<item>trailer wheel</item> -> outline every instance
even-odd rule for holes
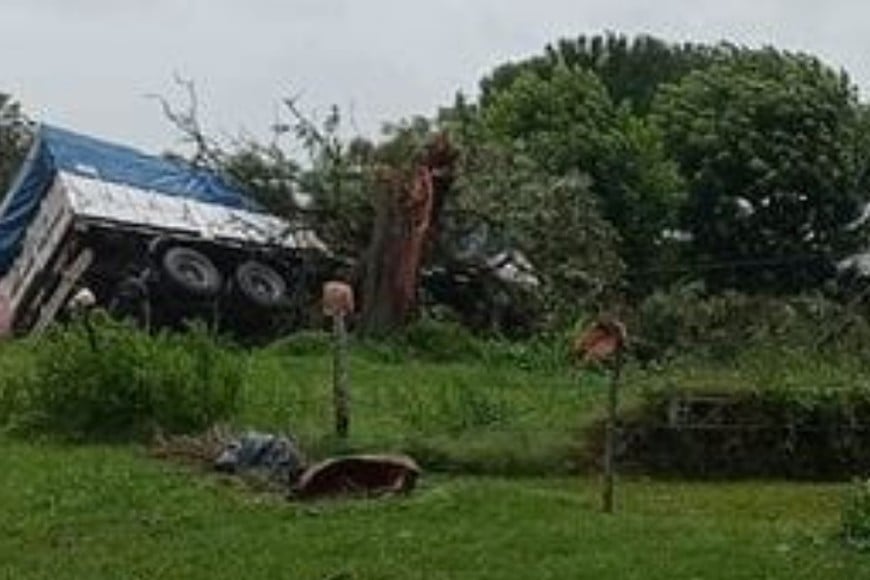
[[[262,308],[274,308],[282,305],[286,302],[287,292],[287,285],[282,276],[271,267],[259,262],[251,260],[243,263],[237,267],[235,276],[239,291],[249,301]]]
[[[212,297],[218,294],[222,286],[222,277],[219,271],[208,257],[202,253],[191,248],[180,246],[175,246],[166,251],[162,258],[162,266],[165,274],[171,282],[186,292],[199,297]]]

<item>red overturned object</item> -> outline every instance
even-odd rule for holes
[[[308,499],[344,495],[379,495],[391,493],[406,493],[413,490],[422,471],[412,458],[402,455],[356,455],[329,459],[312,466],[305,471],[298,480],[294,490],[294,495],[302,499]]]
[[[575,358],[581,358],[586,362],[602,362],[613,356],[625,347],[627,340],[627,332],[623,323],[617,320],[604,318],[595,323],[574,340],[572,347],[572,353]]]

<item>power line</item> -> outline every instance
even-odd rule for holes
[[[687,266],[663,268],[646,268],[626,273],[627,277],[634,277],[658,273],[687,273],[713,271],[747,267],[755,267],[789,265],[827,261],[832,261],[829,257],[817,254],[805,254],[782,258],[766,258],[744,259],[725,261],[717,261],[697,262]]]

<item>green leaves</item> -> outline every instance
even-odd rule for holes
[[[484,105],[492,95],[506,89],[519,76],[528,71],[548,79],[555,69],[562,67],[572,71],[588,71],[594,73],[606,88],[612,101],[620,106],[626,105],[633,113],[645,116],[660,85],[678,80],[690,71],[702,68],[731,49],[725,45],[711,46],[692,44],[675,45],[647,35],[640,35],[631,39],[624,35],[613,33],[590,36],[581,35],[575,39],[564,38],[546,48],[544,54],[515,63],[509,63],[499,66],[480,83]]]
[[[692,233],[691,254],[694,263],[737,264],[733,267],[698,272],[714,289],[733,287],[749,290],[791,291],[814,287],[832,274],[833,261],[859,248],[860,232],[850,227],[868,196],[868,117],[858,104],[855,88],[844,73],[833,70],[812,56],[768,49],[754,50],[732,45],[671,45],[650,37],[627,38],[617,34],[561,40],[540,56],[501,66],[483,80],[479,110],[485,138],[518,147],[552,176],[574,171],[586,174],[603,216],[620,232],[619,252],[634,279],[647,282],[635,288],[639,295],[670,280],[667,276],[652,277],[648,274],[674,267],[666,231]],[[691,274],[694,268],[687,264],[682,270]]]
[[[601,215],[598,201],[590,189],[589,178],[574,171],[561,177],[550,174],[518,145],[510,146],[490,145],[476,149],[472,157],[464,159],[457,186],[456,206],[459,213],[471,217],[473,222],[485,224],[490,237],[503,237],[500,251],[509,248],[522,250],[534,267],[534,271],[542,280],[541,296],[549,313],[562,322],[569,322],[604,291],[617,285],[624,268],[618,253],[619,233]]]
[[[846,226],[856,218],[868,191],[858,182],[866,164],[857,146],[859,111],[853,88],[846,77],[831,70],[812,57],[769,50],[738,50],[708,68],[692,72],[679,83],[663,87],[653,107],[653,119],[663,132],[669,153],[676,159],[689,182],[690,198],[685,210],[685,227],[695,235],[696,255],[717,262],[766,262],[771,267],[722,270],[707,279],[716,287],[764,288],[785,291],[811,287],[830,274],[831,259],[856,248],[857,237]]]
[[[57,329],[31,344],[35,353],[34,370],[23,375],[16,384],[19,391],[15,413],[21,413],[21,428],[71,439],[122,440],[150,436],[155,428],[170,433],[188,433],[200,431],[220,421],[230,419],[238,408],[245,370],[242,358],[232,351],[222,347],[201,327],[184,334],[147,335],[124,324],[100,318],[96,326],[97,350],[92,349],[85,329],[80,323]]]
[[[862,481],[856,480],[844,497],[841,513],[841,531],[843,538],[848,545],[863,551],[870,549],[870,480]]]
[[[551,178],[579,174],[589,177],[587,187],[595,198],[601,214],[619,233],[619,255],[632,271],[648,270],[658,259],[663,232],[674,226],[677,209],[682,199],[682,183],[675,164],[667,159],[659,129],[632,113],[628,108],[615,106],[605,86],[593,71],[557,64],[544,72],[531,68],[517,75],[511,83],[489,91],[480,108],[480,120],[483,139],[520,151],[531,159]]]

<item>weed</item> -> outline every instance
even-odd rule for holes
[[[238,396],[244,377],[244,368],[238,356],[220,346],[200,327],[187,333],[150,336],[121,323],[101,319],[96,324],[96,349],[91,345],[86,328],[80,324],[54,329],[43,338],[32,343],[34,368],[12,382],[22,426],[27,429],[77,439],[125,439],[145,436],[157,429],[169,432],[189,432],[203,429],[215,422],[229,418],[238,407]]]

